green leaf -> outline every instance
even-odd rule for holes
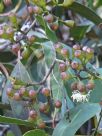
[[[55,32],[51,30],[49,26],[42,16],[37,16],[36,18],[39,23],[45,31],[46,35],[48,39],[54,42],[57,42],[58,41],[56,36]]]
[[[11,83],[10,80],[8,80],[3,91],[2,98],[3,103],[9,103],[10,101],[11,108],[15,116],[20,117],[24,119],[27,118],[27,115],[28,109],[26,108],[25,107],[24,105],[26,104],[22,101],[16,101],[9,99],[8,101],[8,98],[6,94],[6,92],[7,88],[11,87]],[[26,69],[23,64],[19,61],[18,62],[15,66],[11,74],[11,77],[14,77],[20,80],[25,82],[26,83],[31,82],[31,79]],[[32,87],[28,89],[34,89]],[[15,91],[14,89],[13,91]]]
[[[66,119],[68,115],[67,114],[66,112],[66,116],[59,122],[54,131],[52,136],[65,136],[69,135],[70,136],[74,136],[77,130],[88,120],[94,116],[101,111],[101,109],[99,105],[99,104],[98,104],[85,103],[81,104],[77,106],[71,110],[70,111],[70,116],[71,122],[68,121],[68,119]]]
[[[102,92],[101,87],[102,89],[102,79],[96,79],[95,82],[95,87],[93,91],[91,92],[90,96],[90,100],[88,101],[98,103],[102,100]],[[100,73],[101,78],[102,76],[102,68],[100,68],[96,70],[99,74]]]
[[[101,23],[102,21],[102,20],[94,11],[83,5],[77,2],[75,2],[69,7],[67,8],[71,10],[72,10],[76,13],[77,13],[91,21],[97,25]]]
[[[46,135],[45,131],[38,129],[34,130],[31,130],[25,133],[23,136],[47,136],[47,133]]]
[[[82,40],[86,32],[89,27],[88,25],[86,26],[77,26],[70,29],[70,33],[71,37],[75,38],[73,39],[77,41],[78,41]]]
[[[0,123],[4,123],[13,124],[20,125],[29,126],[33,126],[33,124],[27,121],[19,119],[9,117],[1,116],[0,114]]]

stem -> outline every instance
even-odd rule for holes
[[[94,133],[94,136],[98,135],[97,134],[98,128],[100,124],[102,117],[102,107],[101,109],[100,116],[96,129]]]
[[[29,86],[39,85],[43,85],[44,84],[51,73],[56,63],[56,60],[54,60],[50,67],[48,72],[47,73],[44,77],[42,81],[38,82],[34,82],[30,83],[27,84],[27,88]]]

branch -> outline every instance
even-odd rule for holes
[[[28,83],[27,86],[42,85],[46,82],[46,81],[53,69],[56,63],[56,60],[54,60],[50,67],[48,72],[47,73],[44,77],[42,81],[38,82],[36,82]]]
[[[8,80],[9,75],[7,69],[5,67],[1,62],[0,65],[0,69],[2,72],[6,77]]]
[[[101,109],[100,116],[96,129],[94,133],[94,136],[97,136],[98,127],[99,127],[102,117],[102,107]]]

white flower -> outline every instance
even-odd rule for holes
[[[77,90],[75,90],[72,95],[71,98],[74,100],[72,101],[83,102],[88,102],[90,94],[89,93],[85,95],[83,95]]]

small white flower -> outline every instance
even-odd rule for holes
[[[71,98],[74,100],[72,101],[83,102],[88,102],[90,94],[89,96],[89,94],[83,95],[77,90],[75,90],[72,95]]]

